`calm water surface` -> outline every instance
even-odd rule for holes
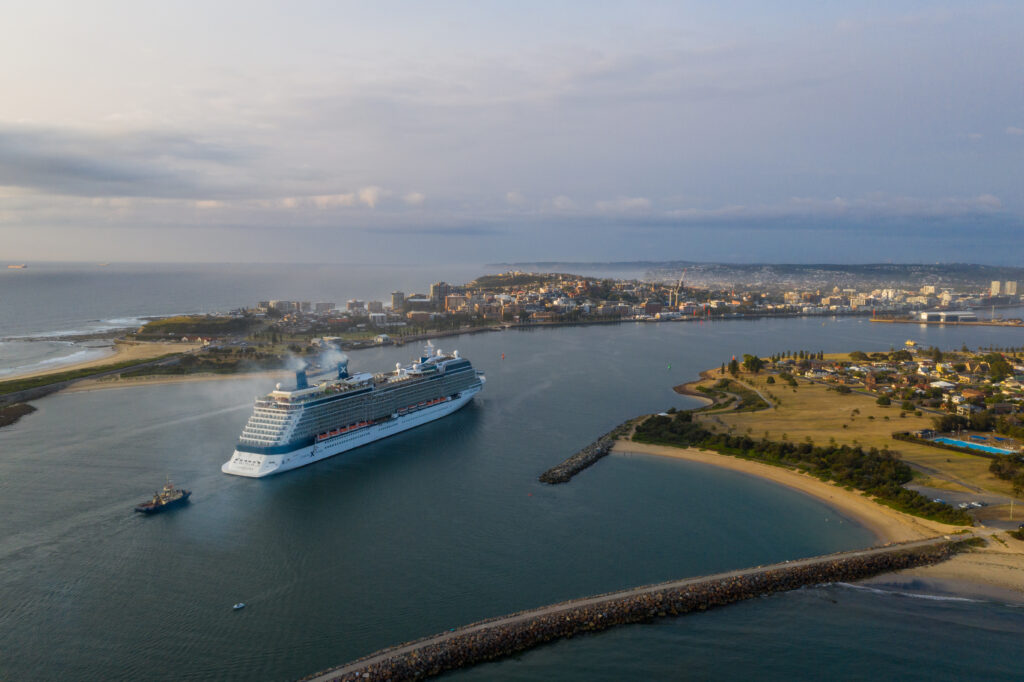
[[[488,374],[488,386],[471,406],[444,420],[277,478],[250,480],[220,474],[254,398],[273,382],[236,380],[59,394],[37,402],[39,411],[0,433],[0,678],[292,679],[392,644],[505,612],[622,587],[864,546],[871,534],[814,500],[757,479],[694,464],[637,456],[609,457],[564,486],[542,486],[535,476],[613,425],[642,412],[693,405],[669,388],[733,354],[797,349],[883,349],[902,343],[910,329],[861,321],[778,320],[698,324],[626,325],[481,334],[438,343],[457,348]],[[947,658],[974,646],[988,655],[984,676],[999,677],[1024,628],[1019,612],[995,605],[964,601],[953,616],[947,602],[898,602],[899,597],[826,587],[757,601],[709,614],[573,640],[466,673],[508,679],[559,676],[592,679],[683,676],[747,679],[761,662],[767,677],[805,677],[808,650],[826,651],[819,670],[860,676],[874,660],[888,678],[922,670],[929,677],[957,677]],[[929,345],[1020,345],[1017,330],[926,328],[909,335]],[[145,519],[130,511],[168,476],[195,492],[190,507]],[[407,346],[354,353],[352,369],[383,369],[415,352]],[[924,632],[930,647],[950,653],[940,662],[894,654],[918,646]],[[230,610],[237,600],[249,603],[244,612]]]

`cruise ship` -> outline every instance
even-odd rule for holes
[[[430,346],[417,361],[404,366],[399,362],[393,372],[348,374],[348,360],[338,363],[336,377],[311,385],[305,371],[296,372],[296,387],[286,389],[280,384],[268,395],[256,399],[254,410],[242,432],[232,457],[221,467],[224,473],[250,477],[265,477],[307,465],[446,416],[466,405],[482,388],[486,380],[483,372],[477,370],[456,351],[449,355]]]

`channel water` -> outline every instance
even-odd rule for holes
[[[909,337],[936,346],[1021,345],[1019,330],[880,325],[858,319],[798,319],[571,327],[476,334],[435,342],[459,351],[488,373],[487,387],[469,407],[445,419],[280,477],[252,481],[220,474],[256,395],[268,390],[275,379],[235,379],[56,394],[35,403],[40,410],[0,434],[0,679],[293,679],[389,645],[511,611],[625,587],[870,545],[870,532],[810,498],[756,479],[695,464],[637,456],[610,456],[561,487],[539,484],[536,475],[629,416],[693,403],[670,388],[737,354],[791,350],[886,350]],[[476,679],[609,679],[689,676],[725,679],[825,677],[852,671],[855,676],[953,678],[950,656],[977,663],[976,676],[1009,678],[1024,615],[1008,606],[974,602],[931,602],[832,586],[783,595],[707,614],[575,639],[459,674]],[[130,511],[168,478],[194,492],[188,507],[147,519]],[[417,351],[407,345],[352,353],[352,370],[384,370]],[[805,667],[814,651],[826,652],[813,669]],[[944,651],[941,661],[916,653],[910,651]]]

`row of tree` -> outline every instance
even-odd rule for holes
[[[637,426],[634,436],[635,441],[687,447],[697,447],[765,462],[796,467],[821,479],[860,489],[883,500],[888,504],[906,512],[952,524],[967,525],[973,522],[966,512],[931,500],[917,492],[901,487],[912,479],[911,469],[887,450],[869,449],[844,445],[814,446],[812,442],[794,443],[786,441],[756,440],[744,435],[733,435],[710,431],[694,420],[690,412],[679,412],[669,416],[652,416]]]

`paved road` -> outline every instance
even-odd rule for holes
[[[592,606],[645,594],[690,587],[700,584],[753,575],[774,570],[808,566],[831,561],[884,554],[898,550],[922,547],[939,544],[947,541],[946,535],[924,540],[791,561],[770,565],[644,586],[541,607],[469,625],[409,643],[386,649],[361,659],[323,673],[311,679],[315,682],[327,682],[345,675],[359,672],[374,664],[433,645],[443,644],[453,638],[572,610],[581,607]],[[961,535],[957,539],[967,539],[970,535]]]

